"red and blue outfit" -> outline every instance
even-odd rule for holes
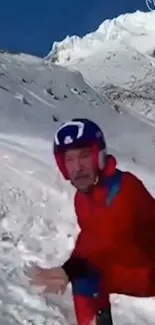
[[[155,201],[139,179],[128,172],[120,172],[115,169],[115,158],[109,157],[108,162],[110,169],[110,176],[103,175],[103,183],[95,185],[90,193],[86,193],[77,192],[75,199],[75,205],[76,211],[81,228],[81,232],[77,240],[75,248],[71,257],[72,262],[79,256],[81,259],[81,270],[79,269],[79,275],[83,273],[86,277],[89,273],[89,266],[93,266],[98,272],[93,278],[88,279],[87,294],[83,290],[85,287],[79,279],[79,287],[77,282],[74,291],[74,280],[73,283],[73,291],[76,311],[79,322],[79,325],[82,325],[85,318],[90,315],[90,319],[99,307],[99,309],[108,307],[108,294],[112,293],[116,293],[141,297],[155,296],[155,254],[154,250],[155,244]],[[78,273],[78,266],[72,266],[72,280]],[[91,289],[95,294],[98,289],[98,294],[97,299],[88,294]],[[108,188],[108,185],[107,181],[111,182],[111,192]],[[106,181],[104,186],[104,177]],[[89,280],[92,281],[90,286]],[[95,281],[96,288],[93,281]]]
[[[116,168],[116,161],[114,157],[106,155],[104,162],[104,168],[99,167],[99,181],[91,187],[87,193],[83,192],[77,191],[75,198],[75,209],[81,230],[76,242],[74,250],[69,260],[63,266],[72,283],[75,308],[79,325],[88,325],[99,309],[109,308],[109,294],[114,293],[143,297],[155,296],[155,254],[154,250],[155,244],[155,199],[152,197],[143,184],[138,178],[129,172],[122,172]],[[59,155],[57,161],[60,169],[66,175],[65,168]],[[95,164],[97,160],[97,151],[93,151]],[[112,324],[112,320],[109,319],[104,325]]]

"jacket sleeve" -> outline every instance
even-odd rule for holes
[[[135,179],[134,189],[135,195],[136,216],[134,221],[133,224],[135,228],[135,235],[136,243],[147,255],[150,261],[155,261],[155,253],[154,249],[155,245],[155,200],[150,193],[139,179]]]
[[[134,238],[135,245],[139,247],[140,251],[145,252],[148,260],[148,265],[135,268],[128,268],[122,265],[117,264],[112,267],[107,274],[107,281],[109,293],[116,293],[132,295],[132,296],[145,297],[152,295],[155,288],[150,287],[150,281],[154,273],[155,257],[155,249],[154,251],[155,243],[155,199],[151,195],[144,185],[139,179],[132,175],[131,178],[131,183],[133,191],[132,194],[133,214],[132,223]]]
[[[90,268],[86,259],[78,257],[79,256],[74,256],[74,251],[73,253],[69,259],[62,265],[62,267],[68,276],[70,281],[77,277],[84,277],[88,275],[89,271]]]
[[[83,206],[80,201],[79,198],[79,192],[77,192],[75,196],[74,203],[75,211],[77,216],[77,220],[81,230],[76,241],[74,249],[69,259],[64,263],[62,267],[65,271],[68,276],[70,281],[77,277],[84,277],[88,275],[91,269],[93,270],[94,267],[88,263],[85,253],[85,244],[84,246],[85,241],[83,241],[83,230],[82,232],[83,226],[83,218],[85,218],[84,212],[82,211],[81,206]]]

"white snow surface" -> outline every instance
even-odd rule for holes
[[[82,38],[76,36],[68,37],[61,42],[55,42],[51,51],[46,58],[48,60],[57,64],[64,65],[71,69],[80,71],[83,75],[85,80],[102,95],[105,95],[121,109],[129,109],[131,114],[143,117],[147,117],[149,121],[154,122],[155,118],[155,23],[155,11],[145,13],[138,11],[133,14],[128,14],[122,15],[112,20],[107,20],[103,22],[95,32],[87,35]]]
[[[58,42],[54,42],[51,52],[47,55],[47,59],[52,59],[52,61],[59,63],[63,63],[88,57],[101,51],[105,51],[111,49],[111,51],[115,45],[120,51],[122,45],[135,48],[140,52],[147,54],[153,50],[154,50],[154,43],[155,27],[154,23],[155,15],[155,11],[151,11],[146,13],[138,11],[132,14],[127,14],[119,16],[111,20],[109,19],[105,20],[98,28],[95,32],[88,34],[81,38],[81,37],[75,35],[70,37],[68,36],[62,41]]]
[[[79,231],[73,205],[74,190],[69,183],[64,181],[57,169],[52,152],[52,141],[54,132],[63,121],[75,117],[88,117],[97,122],[103,129],[107,140],[109,152],[117,156],[119,167],[123,170],[130,170],[143,180],[150,192],[155,196],[155,184],[154,180],[155,166],[155,123],[154,96],[153,86],[154,82],[154,60],[153,56],[155,29],[153,22],[155,18],[155,13],[142,13],[138,12],[132,15],[125,15],[111,21],[107,21],[100,26],[97,32],[91,34],[82,39],[78,38],[72,38],[54,46],[54,50],[44,59],[21,54],[0,53],[0,187],[1,191],[0,202],[0,217],[1,221],[0,236],[0,324],[7,325],[55,325],[71,325],[76,324],[69,287],[64,296],[48,295],[38,295],[43,289],[31,287],[24,273],[32,262],[46,267],[60,265],[68,258],[74,246],[75,240]],[[155,325],[155,298],[144,299],[122,296],[116,294],[111,296],[113,319],[114,325]],[[151,114],[146,114],[146,108],[150,110]],[[68,52],[70,61],[66,60]],[[52,63],[54,57],[56,65]]]

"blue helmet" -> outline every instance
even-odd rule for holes
[[[88,119],[84,118],[78,119],[73,119],[69,121],[62,124],[57,131],[54,137],[54,153],[57,164],[61,172],[66,179],[68,179],[67,173],[64,162],[64,152],[72,148],[78,148],[88,146],[92,146],[92,150],[94,157],[94,162],[95,166],[100,170],[102,170],[104,166],[105,162],[106,152],[106,144],[103,133],[97,124]]]

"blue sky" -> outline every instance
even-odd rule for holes
[[[48,53],[52,46],[53,41],[57,40],[61,40],[67,35],[71,35],[75,34],[82,36],[89,32],[94,31],[102,21],[108,18],[112,18],[126,12],[133,12],[137,10],[147,11],[146,3],[145,0],[125,0],[121,1],[109,0],[55,0],[57,1],[49,0],[4,0],[0,6],[0,48],[5,48],[15,51],[19,51],[40,56],[44,56]]]

